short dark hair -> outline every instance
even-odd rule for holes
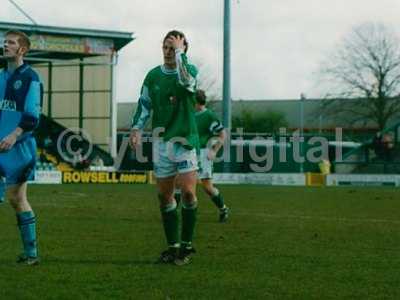
[[[205,105],[206,103],[207,98],[206,94],[204,90],[198,89],[196,92],[196,102],[200,105]]]
[[[5,34],[4,36],[13,35],[14,35],[18,37],[18,41],[21,46],[25,47],[29,50],[31,46],[31,43],[29,37],[23,32],[16,30],[8,30]]]
[[[170,30],[166,35],[163,40],[163,45],[167,39],[172,36],[177,37],[185,38],[184,39],[184,44],[185,48],[184,52],[186,53],[189,47],[189,44],[183,32],[176,30]]]

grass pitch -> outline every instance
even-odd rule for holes
[[[30,186],[30,200],[38,217],[39,243],[42,262],[38,267],[19,266],[13,261],[21,249],[14,213],[8,204],[0,205],[0,299],[400,299],[400,191],[392,188],[300,188],[253,186],[219,186],[232,213],[228,224],[218,224],[218,211],[202,192],[198,193],[200,203],[195,242],[197,251],[192,264],[184,267],[152,264],[165,246],[154,185],[61,185],[57,186]]]

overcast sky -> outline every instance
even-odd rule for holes
[[[289,99],[298,98],[303,91],[309,98],[318,96],[313,76],[320,62],[353,26],[367,21],[380,22],[400,28],[400,0],[232,0],[232,99]],[[75,27],[134,32],[137,39],[121,50],[117,70],[117,100],[122,101],[136,101],[144,77],[148,70],[162,62],[161,43],[165,33],[171,29],[180,29],[187,35],[190,45],[189,56],[193,61],[201,62],[203,73],[217,82],[216,87],[221,91],[222,87],[223,23],[223,0],[115,0],[111,1],[95,0],[14,0],[40,24],[67,27]],[[25,23],[30,22],[12,6],[8,0],[1,0],[0,21]]]

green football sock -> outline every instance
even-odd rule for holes
[[[181,190],[179,189],[175,189],[174,193],[174,197],[176,201],[177,205],[178,207],[179,205],[182,197],[181,196]]]
[[[220,209],[224,208],[225,207],[224,200],[222,195],[217,188],[216,190],[215,188],[215,194],[212,196],[211,197],[212,202]]]
[[[177,207],[176,202],[173,202],[162,208],[161,209],[161,213],[164,230],[167,242],[169,247],[178,247],[179,245],[178,227],[179,227],[178,215],[176,207]]]
[[[190,248],[192,243],[197,216],[197,200],[195,200],[195,201],[189,204],[185,203],[182,203],[182,226],[181,239],[181,243],[183,247]]]

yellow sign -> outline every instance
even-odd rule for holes
[[[128,183],[147,183],[147,175],[144,173],[139,173],[107,172],[101,172],[79,171],[73,171],[71,172],[63,172],[63,183],[103,183],[107,184]]]
[[[72,53],[98,54],[109,55],[113,53],[114,49],[114,44],[112,40],[106,39],[75,37],[44,35],[40,35],[34,34],[30,37],[31,41],[31,49],[36,50]]]

